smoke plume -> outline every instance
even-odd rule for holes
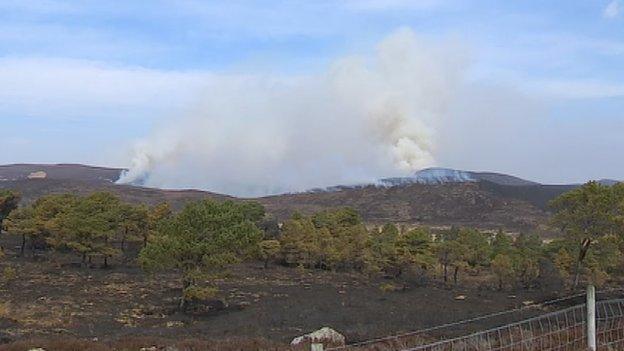
[[[384,176],[401,175],[435,164],[437,124],[444,118],[455,88],[461,80],[464,64],[462,52],[451,45],[437,45],[424,41],[408,29],[401,29],[381,41],[373,54],[339,58],[322,74],[297,77],[211,74],[206,79],[206,86],[197,104],[178,116],[173,116],[150,137],[137,142],[129,171],[124,174],[119,182],[171,188],[192,187],[241,196],[252,196],[304,190],[316,187],[367,182]]]

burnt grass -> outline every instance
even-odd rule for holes
[[[465,276],[457,287],[447,287],[435,279],[427,283],[371,278],[361,274],[306,270],[272,265],[266,270],[260,262],[243,264],[230,268],[224,277],[214,281],[224,302],[215,301],[185,313],[177,309],[180,284],[174,272],[152,275],[146,274],[132,261],[113,261],[110,268],[100,268],[100,261],[94,260],[91,268],[77,265],[80,259],[76,255],[37,250],[34,256],[27,250],[24,257],[19,257],[19,238],[5,233],[0,240],[6,255],[0,261],[0,271],[10,266],[16,269],[16,277],[8,282],[3,276],[0,288],[0,340],[4,344],[26,340],[69,338],[110,342],[132,337],[156,338],[168,340],[199,339],[221,340],[236,339],[263,340],[274,345],[286,345],[295,337],[326,326],[332,327],[346,336],[348,343],[410,331],[517,307],[528,301],[540,301],[557,296],[555,292],[538,290],[496,291],[491,283],[477,277]],[[433,336],[452,336],[511,322],[543,311],[526,311],[435,332]],[[407,288],[385,292],[379,287],[389,283],[399,287],[405,283]],[[465,299],[456,299],[463,294]]]

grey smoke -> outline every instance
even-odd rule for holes
[[[136,143],[130,169],[118,182],[125,183],[143,181],[146,185],[171,188],[192,187],[242,196],[254,196],[342,184],[367,182],[386,176],[400,176],[436,164],[437,128],[445,118],[456,87],[461,83],[465,65],[463,50],[455,45],[441,45],[425,41],[408,29],[401,29],[382,40],[371,55],[356,55],[336,60],[323,74],[297,77],[213,74],[207,78],[205,90],[196,104],[180,115],[173,116],[150,136]]]

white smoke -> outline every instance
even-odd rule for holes
[[[146,185],[171,188],[193,187],[242,196],[253,196],[336,185],[371,181],[384,176],[406,174],[435,164],[436,126],[444,117],[455,87],[459,84],[464,66],[463,51],[448,45],[434,45],[418,38],[410,29],[401,29],[384,39],[373,55],[347,57],[335,61],[325,74],[310,76],[286,77],[212,75],[207,79],[206,88],[199,103],[181,116],[174,116],[151,137],[138,142],[130,170],[118,181],[122,183],[142,182]]]

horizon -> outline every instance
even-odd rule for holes
[[[624,19],[621,0],[589,2],[511,3],[460,1],[344,1],[306,3],[162,1],[148,7],[129,1],[113,9],[101,4],[66,1],[10,1],[0,3],[3,33],[0,37],[0,115],[6,135],[0,141],[0,163],[70,163],[131,168],[130,181],[147,176],[147,185],[156,187],[210,189],[221,193],[250,196],[364,182],[395,176],[404,176],[427,167],[494,171],[546,184],[582,183],[590,179],[624,179],[624,163],[618,161],[624,149],[624,113]]]
[[[623,179],[602,178],[588,179],[584,181],[575,183],[556,182],[552,183],[545,183],[537,182],[531,179],[523,178],[516,175],[500,172],[493,170],[481,170],[459,169],[440,167],[429,167],[418,170],[413,173],[400,177],[396,177],[380,178],[368,183],[333,184],[329,186],[305,189],[299,191],[275,193],[264,194],[257,196],[240,196],[233,194],[225,193],[221,193],[209,188],[181,187],[157,187],[137,182],[128,185],[164,190],[183,191],[203,191],[216,194],[242,198],[253,198],[277,196],[288,194],[292,194],[322,191],[332,191],[335,189],[344,187],[348,188],[353,187],[368,186],[393,187],[399,185],[383,182],[390,181],[394,179],[409,178],[415,179],[421,174],[433,170],[438,170],[467,173],[499,175],[505,177],[515,178],[521,181],[526,181],[539,186],[560,186],[581,185],[592,181],[610,185],[611,182],[621,183]],[[27,166],[32,167],[41,166],[41,169],[36,170],[45,172],[45,168],[57,166],[71,166],[120,171],[119,178],[112,182],[117,183],[123,176],[124,172],[129,171],[129,168],[105,166],[91,164],[73,163],[13,163],[9,164],[0,164],[0,168],[16,166]],[[472,178],[471,180],[433,180],[443,182],[478,182],[482,180]],[[416,183],[428,184],[424,179]]]

